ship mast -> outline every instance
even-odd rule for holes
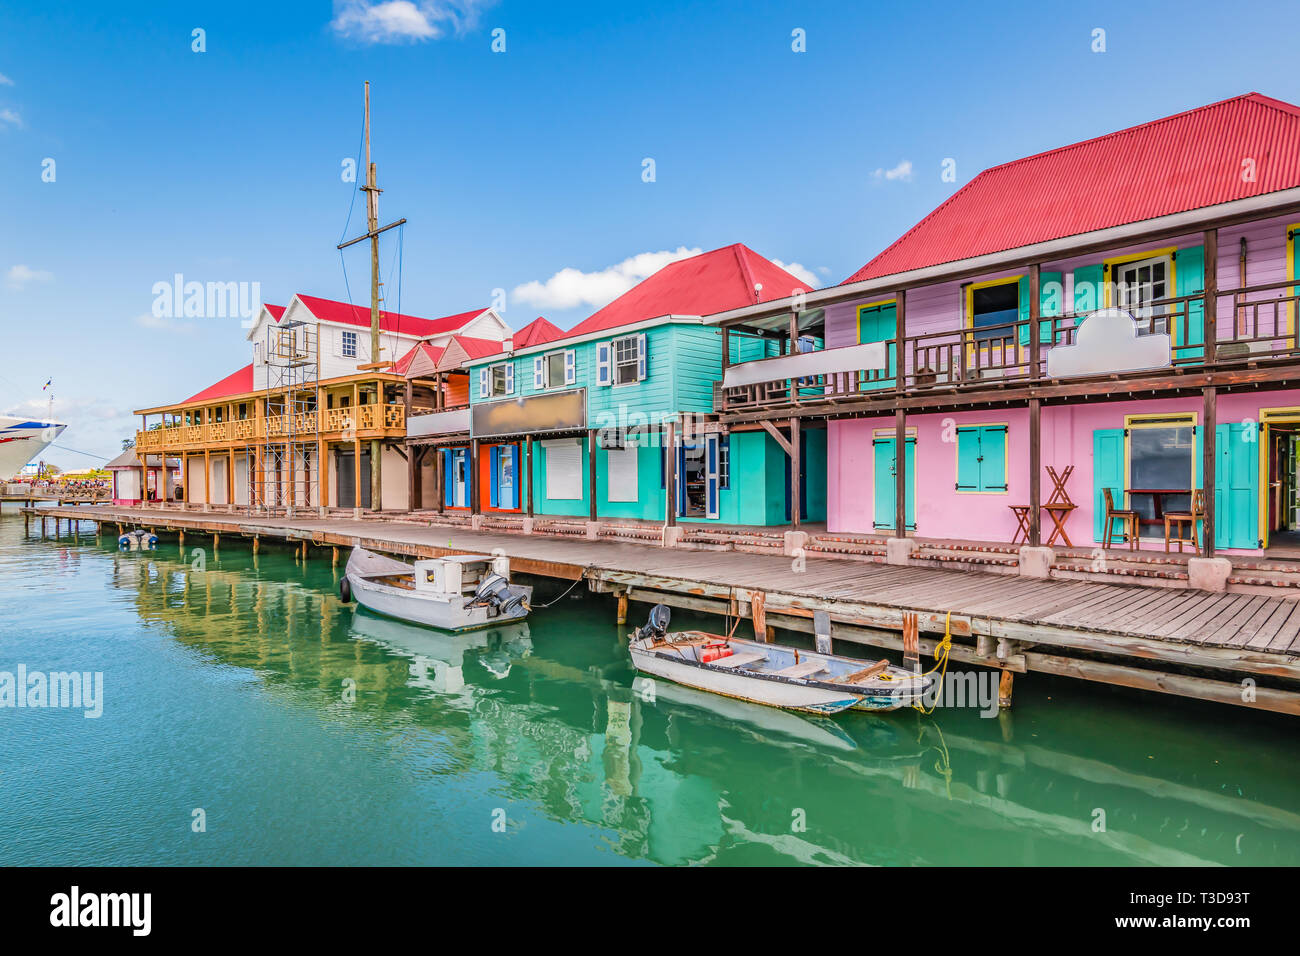
[[[358,369],[376,369],[388,364],[380,359],[380,291],[378,245],[381,234],[406,222],[405,217],[380,228],[378,224],[378,198],[382,191],[377,184],[377,166],[371,159],[370,122],[370,83],[366,80],[364,100],[364,146],[366,173],[365,185],[358,187],[366,193],[367,217],[367,232],[337,245],[340,250],[366,239],[370,240],[370,308],[371,342],[369,361]],[[381,510],[381,463],[382,451],[380,439],[374,438],[370,446],[371,470],[371,508],[375,511]],[[376,427],[382,427],[383,385],[382,381],[378,385],[377,403],[381,406]],[[359,508],[361,488],[356,488],[356,503]]]

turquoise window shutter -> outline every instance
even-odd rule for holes
[[[957,429],[957,470],[956,491],[980,491],[980,429],[975,427],[965,427]]]
[[[1007,426],[987,426],[981,429],[980,443],[982,460],[980,464],[981,490],[989,492],[1002,492],[1007,490],[1006,459]]]
[[[1063,272],[1040,272],[1040,317],[1049,320],[1040,322],[1040,343],[1053,344],[1051,317],[1065,315],[1064,298]]]
[[[1125,429],[1094,430],[1093,484],[1094,488],[1094,540],[1100,543],[1104,539],[1105,525],[1105,502],[1103,492],[1104,488],[1110,488],[1116,508],[1125,508],[1124,489],[1125,480],[1124,469]]]
[[[1204,246],[1198,246],[1177,250],[1175,261],[1175,295],[1180,296],[1199,294],[1204,291],[1205,279]],[[1174,347],[1204,345],[1204,310],[1202,300],[1187,303],[1187,315],[1179,317],[1176,337],[1173,342]],[[1182,348],[1175,352],[1176,359],[1202,358],[1204,353],[1202,348]]]
[[[1073,273],[1073,301],[1070,307],[1073,313],[1084,314],[1101,309],[1103,304],[1102,285],[1104,277],[1104,267],[1100,264],[1076,268]]]

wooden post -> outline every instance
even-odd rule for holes
[[[800,419],[793,416],[790,420],[790,435],[791,449],[790,458],[791,480],[791,526],[796,529],[800,526],[801,498],[802,494],[801,469],[801,444]]]
[[[252,543],[252,551],[253,555],[257,555],[259,553],[259,549],[260,539],[258,535],[254,535]]]
[[[435,459],[435,490],[436,510],[438,514],[444,513],[445,505],[445,481],[443,448],[434,447]]]
[[[1205,513],[1203,521],[1202,552],[1205,557],[1213,557],[1215,553],[1215,503],[1216,493],[1215,481],[1217,414],[1217,388],[1207,386],[1203,391],[1203,429],[1202,440],[1203,460],[1202,464],[1203,478],[1203,493],[1205,501]]]
[[[895,480],[896,486],[895,537],[902,538],[907,537],[906,514],[907,489],[906,446],[906,411],[900,407],[895,410]]]
[[[1038,548],[1041,544],[1041,414],[1040,399],[1032,397],[1029,401],[1029,466],[1030,472],[1028,545]]]
[[[621,625],[626,624],[629,600],[626,590],[619,592],[617,599],[617,624]]]
[[[587,433],[588,467],[589,513],[589,520],[595,522],[597,518],[597,430],[589,429]]]
[[[1218,284],[1217,276],[1218,254],[1218,229],[1205,230],[1203,237],[1204,246],[1203,251],[1204,294],[1203,315],[1204,341],[1204,365],[1211,366],[1216,362],[1217,350],[1217,306]]]
[[[211,502],[211,486],[210,449],[204,448],[204,467],[205,471],[204,478],[204,506],[205,510],[210,510]]]
[[[336,567],[338,563],[339,551],[338,546],[332,546],[332,566]]]
[[[407,511],[411,512],[419,509],[421,502],[421,477],[419,461],[423,453],[423,447],[407,444],[408,472],[408,506]]]
[[[788,336],[789,334],[790,355],[797,354],[798,338],[798,312],[792,311],[790,315]],[[798,405],[800,401],[799,396],[798,378],[790,378],[789,383],[789,395],[793,404]]]
[[[219,533],[213,532],[213,549],[214,555],[218,552],[219,546]]]
[[[1000,709],[1006,709],[1011,708],[1014,673],[1010,670],[1002,670],[1000,674],[999,687],[999,705]]]
[[[317,443],[319,468],[319,495],[318,506],[322,515],[329,506],[329,478],[328,455],[328,444],[322,439],[318,439]]]
[[[677,522],[677,482],[676,425],[674,421],[663,424],[664,443],[667,460],[665,473],[666,509],[666,525],[675,526]]]
[[[533,480],[533,460],[534,438],[531,434],[526,437],[526,507],[528,517],[533,517],[534,513]]]
[[[894,385],[895,391],[902,392],[906,390],[906,360],[906,290],[901,290],[896,293],[896,321],[895,360],[896,374]]]

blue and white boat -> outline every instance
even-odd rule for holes
[[[921,701],[934,678],[916,674],[883,660],[872,662],[699,631],[667,632],[668,608],[658,604],[652,611],[649,623],[631,635],[630,652],[637,671],[701,690],[779,708],[827,716],[850,709],[877,711],[895,710]]]

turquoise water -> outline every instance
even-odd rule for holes
[[[24,540],[22,520],[6,513],[0,526],[0,670],[103,672],[103,714],[94,720],[73,709],[0,709],[0,864],[971,864],[1295,864],[1300,861],[1300,787],[1294,767],[1296,720],[1165,698],[1142,697],[1035,676],[1019,678],[1014,711],[989,720],[968,709],[810,720],[659,684],[652,701],[637,694],[611,598],[577,592],[520,627],[457,640],[341,605],[327,550],[300,564],[288,550],[266,549],[255,559],[244,541],[226,541],[201,572],[192,567],[193,536],[184,554],[172,538],[152,554],[118,554],[110,539]],[[717,623],[678,612],[675,623]],[[539,582],[539,601],[559,589]],[[196,809],[207,826],[195,833]]]

